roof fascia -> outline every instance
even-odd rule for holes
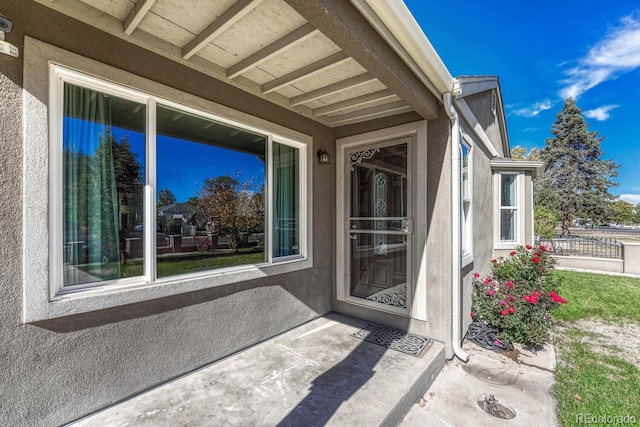
[[[349,0],[379,33],[391,47],[434,95],[441,99],[443,94],[452,91],[454,80],[450,73],[415,19],[404,3],[400,1],[391,2],[376,0]]]

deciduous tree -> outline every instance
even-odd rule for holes
[[[231,247],[237,252],[241,241],[241,234],[257,232],[263,227],[264,219],[264,198],[262,192],[253,188],[251,180],[244,182],[228,175],[211,178],[206,178],[202,187],[198,204],[212,224],[217,233],[227,238]]]
[[[634,205],[631,203],[620,199],[615,201],[612,205],[612,221],[619,224],[627,225],[631,225],[634,221]]]

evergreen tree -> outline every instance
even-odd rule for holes
[[[177,201],[176,197],[172,191],[167,188],[164,188],[159,191],[158,195],[158,199],[157,206],[162,207],[177,203]]]
[[[609,215],[611,203],[615,198],[608,189],[616,184],[610,179],[617,176],[619,166],[612,161],[603,159],[604,154],[600,145],[604,138],[594,131],[589,131],[580,109],[572,98],[568,98],[550,130],[554,137],[546,139],[546,145],[540,154],[545,164],[545,171],[536,183],[536,202],[553,210],[559,210],[563,216],[563,231],[566,232],[573,217],[587,218],[599,223]]]

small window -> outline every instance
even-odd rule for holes
[[[472,193],[473,195],[472,183],[471,154],[472,150],[469,137],[464,133],[460,145],[460,159],[461,211],[461,238],[462,260],[463,266],[472,261],[473,245],[472,205]]]
[[[500,198],[499,221],[499,230],[500,242],[518,242],[518,217],[519,213],[518,192],[518,175],[502,173],[500,175]]]

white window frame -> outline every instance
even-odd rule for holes
[[[32,322],[92,311],[290,272],[312,267],[311,198],[312,137],[140,77],[27,37],[25,41],[25,54],[24,121],[24,238],[23,251],[24,267],[23,322]],[[266,249],[268,258],[265,263],[224,268],[157,279],[155,275],[155,233],[149,232],[145,242],[146,259],[144,276],[107,282],[62,287],[62,236],[61,207],[62,181],[58,173],[62,165],[62,83],[68,82],[147,104],[148,114],[147,124],[154,119],[155,103],[173,107],[233,126],[265,135],[268,139],[268,158],[271,159],[273,141],[300,149],[300,255],[274,259],[268,231]],[[153,162],[148,162],[144,195],[146,223],[154,226],[145,230],[155,230],[155,173]],[[147,158],[155,158],[155,126],[148,127]],[[267,197],[267,231],[273,228],[273,200]],[[267,191],[272,187],[272,167],[266,163]]]
[[[459,149],[460,157],[460,206],[461,264],[462,269],[473,261],[473,182],[473,141],[466,131],[462,129],[460,131],[461,136]],[[465,192],[463,187],[464,183],[462,176],[463,174],[463,162],[462,149],[463,145],[467,149],[468,163],[467,173],[468,177],[467,184],[467,197],[464,196]],[[468,205],[468,210],[465,216],[465,204]]]
[[[513,249],[524,244],[524,215],[525,211],[524,206],[524,173],[511,171],[498,171],[494,173],[494,199],[495,203],[494,224],[494,249]],[[512,175],[516,176],[516,206],[503,207],[501,204],[501,195],[502,187],[501,185],[502,177],[506,175]],[[514,240],[505,241],[501,239],[501,225],[500,216],[502,209],[516,210],[515,221]]]

